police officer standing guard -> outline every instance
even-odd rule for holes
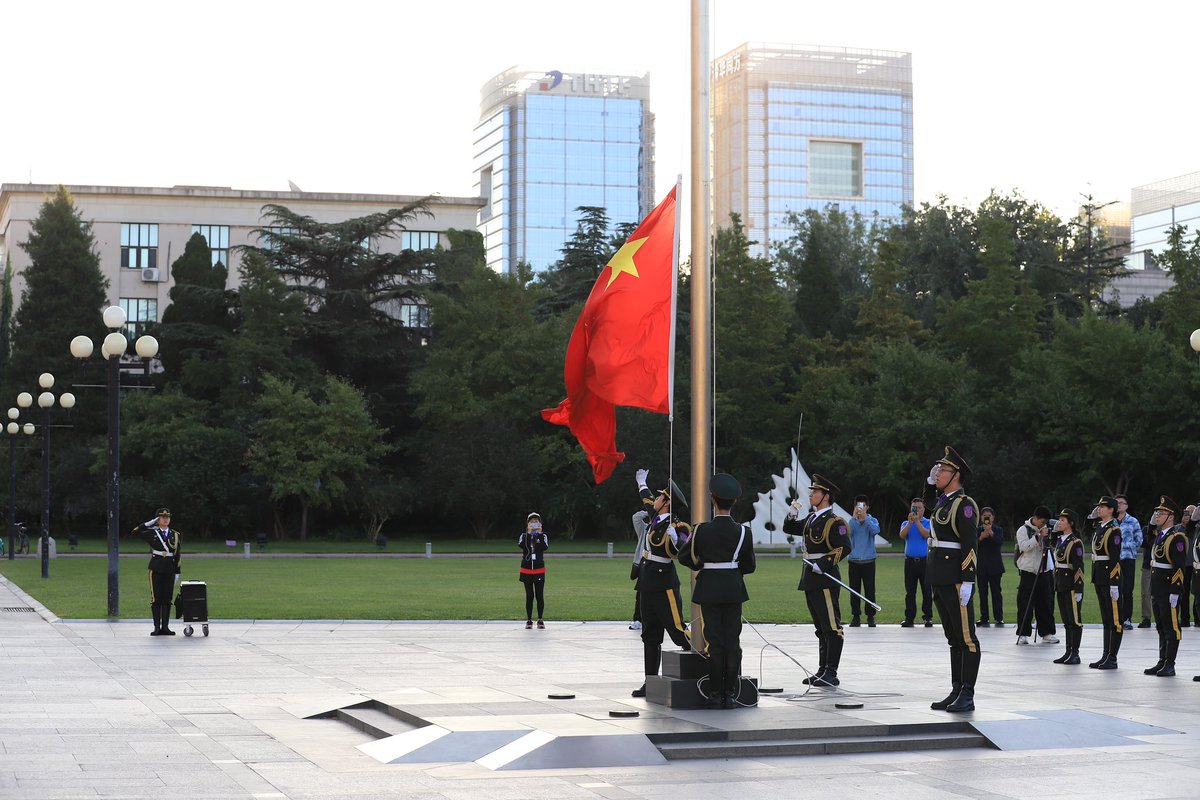
[[[132,533],[141,537],[150,546],[149,578],[151,593],[151,605],[154,629],[150,636],[174,636],[175,632],[168,628],[175,577],[181,573],[181,537],[178,531],[170,526],[171,512],[166,508],[159,508],[154,519],[137,526]]]
[[[754,572],[756,567],[752,538],[747,528],[732,519],[730,512],[742,489],[731,474],[718,473],[709,480],[713,519],[696,527],[690,542],[679,554],[680,563],[698,572],[692,601],[701,605],[703,629],[708,646],[709,668],[709,704],[728,708],[735,705],[740,688],[741,649],[740,642],[742,603],[749,599],[742,575]]]
[[[1179,505],[1168,496],[1160,496],[1154,519],[1158,532],[1151,549],[1151,595],[1159,639],[1159,661],[1143,673],[1163,677],[1175,677],[1175,661],[1181,639],[1181,632],[1179,603],[1184,583],[1184,567],[1187,559],[1188,541],[1183,525],[1177,524],[1182,514]]]
[[[966,461],[951,446],[946,446],[943,457],[932,466],[925,491],[925,504],[931,510],[931,535],[927,560],[927,579],[931,585],[935,604],[950,648],[952,689],[947,697],[930,705],[932,709],[954,712],[974,711],[974,692],[981,659],[980,645],[975,633],[972,599],[977,565],[978,505],[963,489],[963,479],[972,472]]]
[[[647,487],[648,470],[637,470],[636,475],[643,504],[649,511],[645,533],[645,542],[636,587],[641,607],[642,628],[641,635],[644,651],[644,675],[657,675],[661,664],[661,649],[664,633],[676,644],[686,651],[691,649],[683,619],[679,580],[674,563],[679,551],[690,535],[690,527],[671,513],[674,507],[686,512],[688,507],[682,492],[672,481],[655,495]],[[644,683],[630,694],[634,697],[645,697],[647,687]],[[633,520],[636,528],[639,522],[636,514]]]
[[[1103,495],[1090,515],[1091,535],[1092,568],[1091,581],[1096,590],[1103,628],[1104,651],[1100,660],[1088,664],[1090,668],[1109,670],[1118,668],[1117,657],[1123,637],[1123,627],[1119,609],[1121,529],[1115,517],[1117,502],[1113,496]]]
[[[799,520],[799,502],[795,500],[784,522],[783,531],[790,535],[803,535],[804,565],[798,589],[803,590],[819,643],[819,667],[817,673],[802,682],[815,686],[837,686],[840,682],[837,674],[844,643],[844,634],[840,622],[840,586],[825,576],[840,579],[837,563],[850,551],[849,534],[846,522],[832,511],[833,498],[839,490],[833,481],[813,472],[809,492],[809,499],[812,511],[802,524]]]

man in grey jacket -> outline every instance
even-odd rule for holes
[[[1045,505],[1039,505],[1028,520],[1018,529],[1016,540],[1018,552],[1017,565],[1020,577],[1017,599],[1017,612],[1018,624],[1016,645],[1027,645],[1032,631],[1032,622],[1036,616],[1037,632],[1045,644],[1058,644],[1054,620],[1052,588],[1053,570],[1047,568],[1047,544],[1049,535],[1048,522],[1051,513]]]

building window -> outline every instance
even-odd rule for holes
[[[812,140],[809,147],[809,195],[829,197],[861,197],[863,184],[862,175],[862,143]]]
[[[439,233],[435,231],[401,231],[400,244],[402,250],[413,250],[415,251],[436,249],[439,243]]]
[[[263,249],[270,251],[276,252],[280,250],[280,239],[291,237],[296,237],[300,235],[300,229],[287,226],[265,226],[263,229],[263,235],[260,236],[260,242]]]
[[[127,337],[133,340],[144,334],[149,326],[157,321],[157,298],[120,298],[120,307],[125,311],[127,319],[124,329]]]
[[[192,225],[192,234],[198,233],[204,237],[212,253],[212,265],[215,266],[219,263],[228,267],[229,245],[229,225]]]
[[[158,224],[121,223],[121,266],[125,268],[138,269],[157,268]]]

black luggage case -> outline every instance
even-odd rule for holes
[[[206,583],[201,581],[181,581],[179,585],[179,593],[175,601],[176,619],[182,619],[185,623],[198,622],[202,623],[202,631],[204,636],[209,636],[207,596],[207,590]],[[184,629],[184,635],[190,637],[194,631],[193,625],[187,624]]]

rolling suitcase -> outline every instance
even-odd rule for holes
[[[206,583],[201,581],[181,581],[179,585],[179,593],[175,602],[176,612],[175,619],[182,619],[185,623],[200,622],[202,626],[202,633],[206,638],[209,634],[207,596],[207,590]],[[186,624],[183,631],[184,635],[189,637],[193,635],[194,629],[191,624]]]

